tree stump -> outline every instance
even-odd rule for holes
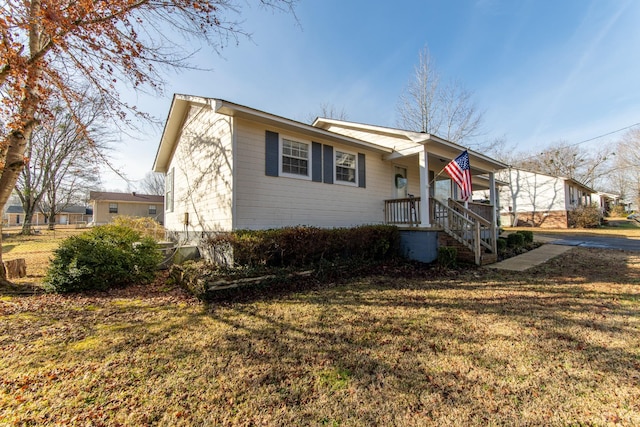
[[[21,258],[19,259],[4,261],[4,265],[6,272],[8,280],[9,279],[21,278],[26,276],[26,263],[25,259]]]

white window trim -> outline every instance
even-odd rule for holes
[[[346,150],[340,149],[334,147],[333,154],[334,159],[333,160],[334,167],[333,168],[333,180],[334,184],[349,186],[354,187],[358,187],[359,183],[359,178],[358,157],[357,153]],[[355,160],[355,181],[351,182],[339,180],[337,178],[337,171],[338,165],[336,159],[338,152],[353,155]]]
[[[175,168],[172,167],[165,175],[165,199],[164,208],[165,212],[174,212],[174,206],[175,194],[174,190],[175,186],[174,184],[175,178]],[[167,196],[170,195],[170,198]]]
[[[312,145],[311,141],[306,140],[286,135],[279,135],[279,145],[278,147],[279,151],[278,156],[279,176],[282,177],[298,179],[312,181]],[[283,172],[283,164],[282,160],[283,156],[283,141],[284,139],[303,144],[307,145],[308,149],[308,158],[307,175],[294,174],[290,173]]]

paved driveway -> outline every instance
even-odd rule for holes
[[[551,244],[571,246],[576,246],[594,248],[615,249],[619,249],[635,251],[640,251],[640,239],[614,237],[600,236],[574,236],[568,235],[560,237],[556,235],[537,233],[534,235],[543,237]]]

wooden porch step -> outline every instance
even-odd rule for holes
[[[458,253],[457,260],[466,263],[475,264],[475,255],[472,251],[445,232],[438,232],[438,242],[439,246],[455,247]],[[497,254],[491,253],[483,253],[481,257],[481,265],[488,265],[497,262]]]
[[[481,265],[487,265],[496,263],[498,260],[498,255],[494,253],[483,253],[481,257]]]

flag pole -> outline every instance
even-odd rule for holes
[[[446,166],[442,168],[434,177],[428,184],[429,188],[434,183],[438,176],[440,176],[444,171]]]

